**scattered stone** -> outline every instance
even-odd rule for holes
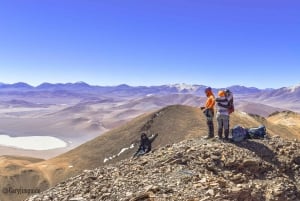
[[[81,197],[77,197],[73,198],[70,198],[69,201],[87,201],[87,200]]]
[[[285,141],[278,136],[265,140],[248,140],[242,143],[224,143],[218,140],[209,141],[201,139],[188,140],[172,145],[168,145],[135,160],[127,160],[97,168],[93,170],[85,170],[79,175],[69,179],[46,191],[28,198],[27,201],[53,200],[86,201],[86,200],[97,201],[157,201],[161,200],[192,201],[264,201],[300,201],[300,145],[298,141]]]

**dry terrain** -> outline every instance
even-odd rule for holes
[[[196,138],[165,146],[155,150],[148,154],[135,160],[131,159],[126,159],[117,163],[84,171],[80,174],[67,180],[40,194],[31,197],[27,201],[53,200],[92,201],[158,201],[162,200],[167,201],[289,201],[300,201],[300,145],[299,141],[284,140],[278,136],[274,136],[268,139],[252,139],[236,143],[225,142],[217,139],[205,140],[200,138]]]
[[[10,162],[10,158],[2,158],[3,163],[1,168],[10,170],[2,173],[1,186],[4,187],[11,186],[15,188],[19,186],[23,188],[30,188],[44,190],[72,176],[74,176],[86,169],[92,169],[101,166],[114,163],[130,157],[136,151],[141,130],[149,134],[158,133],[158,137],[153,144],[154,151],[169,144],[177,143],[183,140],[198,138],[202,136],[206,135],[207,131],[205,118],[200,109],[195,107],[179,105],[172,105],[159,110],[141,115],[126,123],[103,134],[63,154],[47,160],[40,160],[32,161],[32,159],[20,158],[17,157]],[[289,139],[300,138],[298,129],[289,129],[289,125],[279,124],[273,120],[256,115],[250,115],[244,112],[237,111],[232,114],[230,122],[232,126],[238,124],[247,127],[255,127],[261,124],[266,125],[269,135],[274,136],[278,135],[284,138]],[[14,194],[0,194],[1,200],[20,200],[27,196],[22,193],[22,196]],[[299,120],[299,114],[283,112],[285,118],[289,118],[294,121]],[[277,117],[279,120],[282,112],[278,112],[268,118]],[[105,163],[105,159],[110,159]],[[130,148],[133,143],[134,147]]]
[[[198,85],[166,85],[150,87],[133,87],[126,85],[108,87],[92,86],[85,83],[50,84],[45,83],[37,87],[30,86],[25,83],[18,83],[11,85],[0,84],[0,135],[12,138],[36,136],[49,136],[62,140],[66,143],[66,147],[42,150],[24,149],[14,146],[5,146],[5,142],[0,143],[0,187],[2,191],[0,201],[19,201],[38,191],[42,191],[80,173],[85,170],[110,165],[130,157],[136,151],[141,130],[149,134],[158,133],[158,137],[153,144],[153,151],[185,140],[196,139],[207,134],[206,121],[199,107],[205,103],[205,98],[203,92],[206,86]],[[237,86],[230,87],[234,94],[236,111],[231,115],[231,127],[238,124],[247,127],[255,127],[264,123],[270,136],[280,136],[284,139],[299,139],[300,133],[299,121],[300,103],[300,87],[261,90],[256,88]],[[25,193],[18,193],[20,189],[25,189]],[[212,89],[216,92],[220,89]]]

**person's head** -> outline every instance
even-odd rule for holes
[[[142,132],[141,135],[141,139],[146,139],[147,137],[146,133],[144,132]]]
[[[224,92],[227,97],[230,93],[230,90],[229,89],[225,89]]]
[[[212,95],[212,91],[211,87],[207,87],[205,90],[205,93],[207,97],[211,95]]]
[[[224,90],[221,90],[218,92],[218,96],[221,97],[225,97],[225,91]]]

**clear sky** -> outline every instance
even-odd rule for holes
[[[96,85],[116,85],[125,83],[133,86],[142,85],[155,85],[181,83],[209,85],[213,87],[224,87],[234,85],[254,86],[260,88],[275,88],[294,85],[300,83],[300,0],[160,0],[0,0],[0,82],[11,83],[22,81],[35,86],[43,82],[60,83],[82,81]]]

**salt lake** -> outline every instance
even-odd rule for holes
[[[12,147],[21,149],[32,150],[47,150],[61,148],[67,147],[67,143],[61,139],[50,136],[31,136],[17,137],[13,137],[6,135],[0,135],[0,145],[3,146]]]

